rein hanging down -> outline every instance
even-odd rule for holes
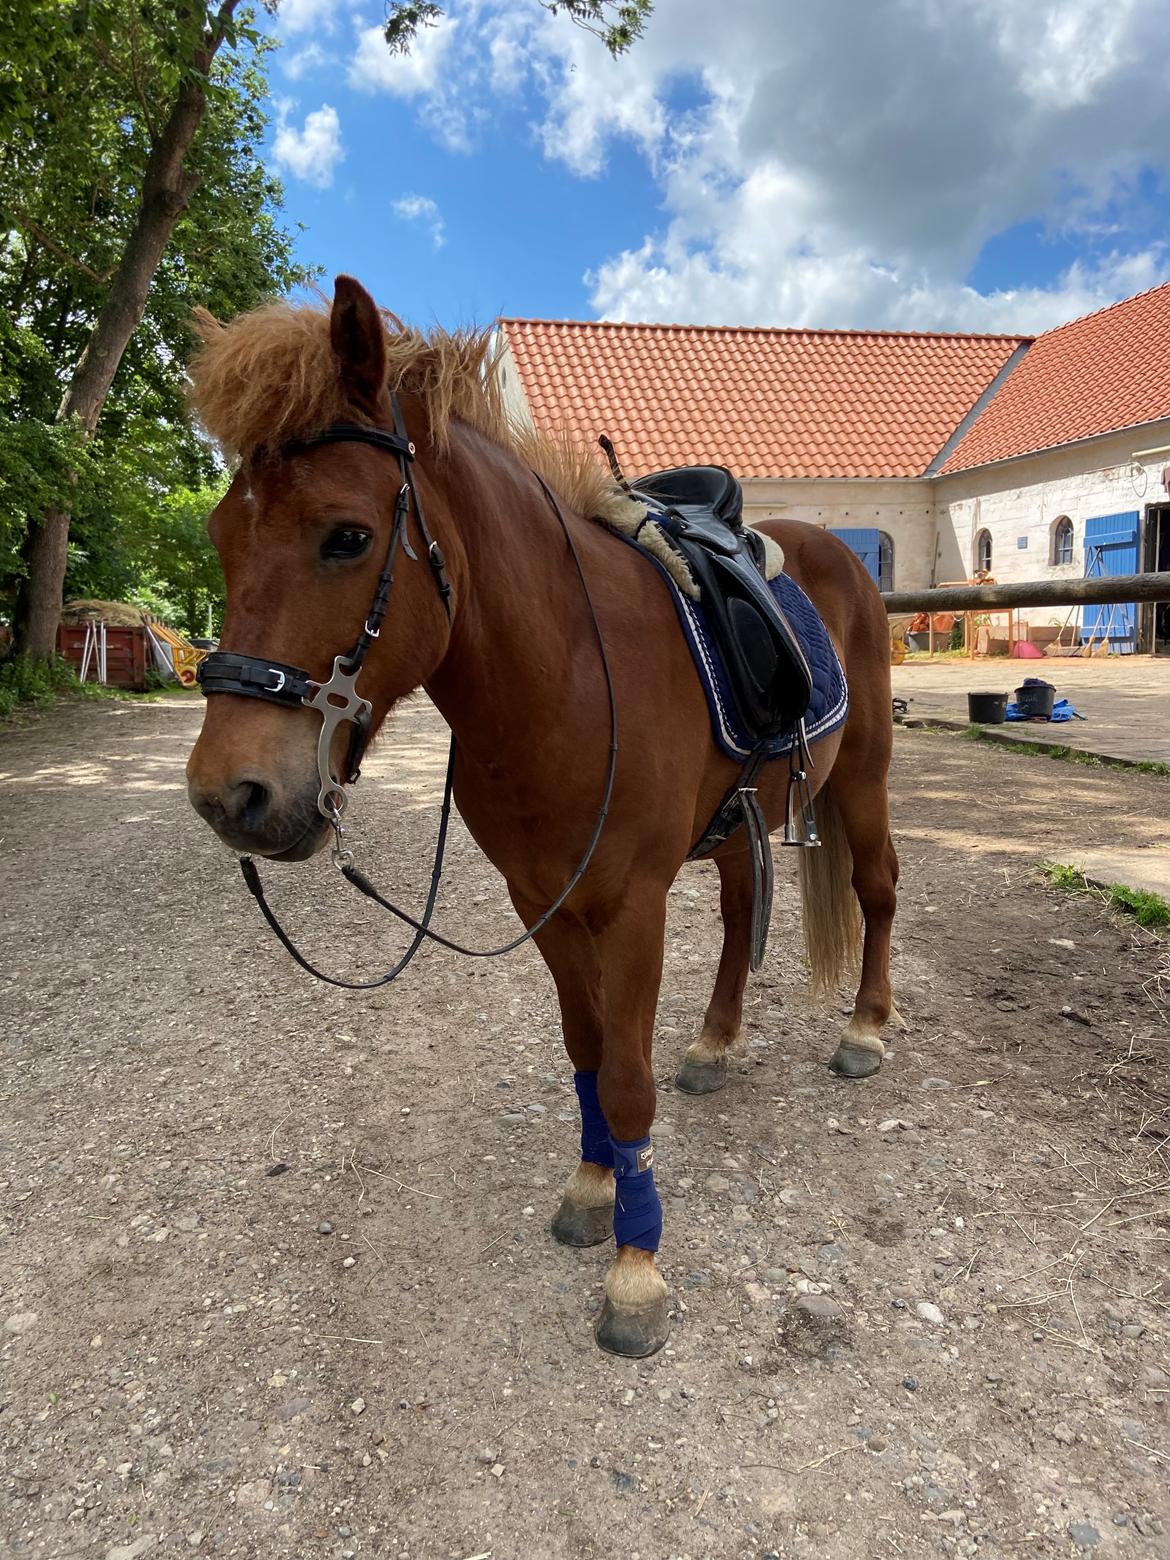
[[[287,454],[337,442],[361,442],[386,451],[398,459],[401,475],[389,545],[368,615],[352,651],[335,657],[329,679],[321,684],[302,669],[248,655],[217,649],[200,664],[197,674],[204,696],[225,693],[267,700],[286,708],[311,707],[323,717],[317,752],[319,782],[317,809],[334,830],[333,863],[352,886],[415,932],[406,952],[386,974],[368,981],[351,981],[319,971],[296,947],[267,901],[257,866],[251,854],[239,856],[240,870],[268,925],[297,964],[317,980],[350,990],[373,990],[391,983],[405,970],[425,940],[474,959],[506,955],[534,937],[560,909],[586,872],[601,836],[613,791],[618,753],[616,696],[604,638],[576,545],[554,494],[537,472],[533,474],[560,525],[584,593],[598,647],[610,708],[610,748],[603,798],[587,848],[562,892],[530,927],[502,947],[486,950],[469,949],[430,930],[443,868],[452,804],[457,740],[452,732],[430,886],[421,919],[416,919],[385,898],[355,864],[352,850],[346,844],[342,817],[347,801],[346,785],[356,782],[370,734],[372,704],[356,691],[357,678],[387,614],[399,548],[417,562],[409,537],[409,518],[413,510],[428,563],[448,618],[452,617],[452,588],[441,549],[428,528],[411,468],[417,450],[407,436],[396,395],[391,395],[395,432],[348,422],[334,424],[315,438],[288,447]],[[333,775],[331,753],[334,733],[345,722],[354,724],[342,780]]]

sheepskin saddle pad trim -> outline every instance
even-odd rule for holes
[[[660,522],[654,518],[655,510],[647,501],[631,498],[624,502],[616,501],[602,518],[606,526],[630,540],[636,540],[639,546],[657,561],[680,591],[696,602],[700,600],[700,589],[686,560],[670,541]],[[769,582],[781,574],[784,566],[784,551],[772,537],[745,524],[742,529],[757,539],[762,553],[764,578]]]

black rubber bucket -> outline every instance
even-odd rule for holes
[[[1015,690],[1015,699],[1023,716],[1030,718],[1040,718],[1049,719],[1052,714],[1055,698],[1055,687],[1039,680],[1031,680]]]
[[[969,719],[972,723],[989,724],[1004,724],[1008,695],[1004,693],[980,692],[969,692],[968,697],[968,709]]]

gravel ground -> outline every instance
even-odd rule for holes
[[[896,992],[910,1024],[878,1078],[853,1085],[826,1072],[841,1014],[811,1009],[802,993],[791,865],[781,859],[771,953],[748,995],[749,1054],[720,1096],[687,1098],[669,1082],[709,994],[720,936],[713,872],[687,867],[673,892],[655,1064],[661,1087],[656,1135],[675,1330],[666,1352],[639,1364],[601,1356],[590,1334],[608,1253],[558,1248],[546,1229],[574,1155],[574,1101],[550,981],[531,950],[484,965],[429,951],[391,992],[365,998],[310,984],[268,937],[229,857],[185,805],[181,768],[201,715],[196,698],[77,706],[0,735],[0,1012],[0,1553],[6,1556],[388,1556],[415,1560],[954,1555],[1170,1555],[1170,1122],[1166,1070],[1170,973],[1164,944],[1040,883],[1033,864],[1077,845],[1154,843],[1165,825],[1170,781],[1031,759],[927,731],[898,733],[893,790],[904,894],[895,933]],[[438,717],[421,701],[403,711],[360,786],[353,817],[363,864],[421,903],[445,750]],[[332,967],[385,966],[395,935],[317,864],[267,871],[273,899]],[[453,840],[443,923],[483,943],[510,930],[502,885],[460,828]]]

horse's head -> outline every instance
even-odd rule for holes
[[[336,658],[352,651],[365,624],[389,550],[402,476],[394,453],[362,442],[311,443],[320,433],[340,422],[393,430],[393,413],[387,386],[387,331],[372,298],[351,278],[340,277],[330,312],[275,304],[223,327],[203,321],[204,347],[192,370],[197,409],[211,432],[241,456],[236,476],[208,524],[226,579],[227,605],[220,649],[303,670],[320,683],[328,681]],[[187,766],[190,803],[231,848],[288,860],[305,859],[322,846],[330,828],[318,808],[318,740],[323,717],[312,709],[218,691],[207,699],[203,727]],[[356,692],[372,704],[371,734],[396,699],[422,683],[444,657],[449,631],[447,617],[413,530],[415,561],[399,550],[389,611],[361,667]],[[344,780],[353,725],[342,723],[333,735],[332,774]]]

